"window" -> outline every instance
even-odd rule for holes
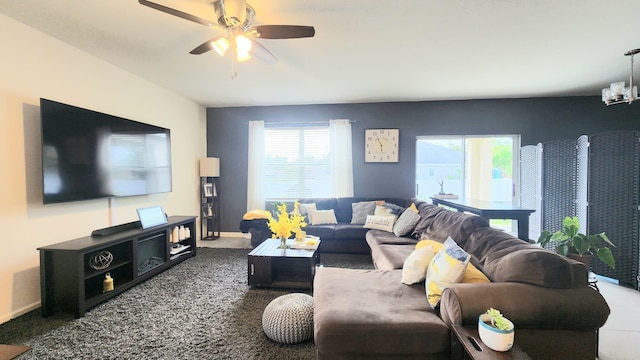
[[[353,177],[351,120],[331,120],[323,123],[286,125],[281,123],[267,125],[261,120],[249,121],[248,177],[247,182],[247,210],[264,209],[267,203],[275,201],[291,201],[306,197],[353,197]]]
[[[294,200],[307,197],[332,197],[333,191],[333,181],[331,143],[329,126],[317,127],[287,128],[270,127],[266,126],[264,132],[265,155],[264,166],[264,194],[267,201],[284,200]]]

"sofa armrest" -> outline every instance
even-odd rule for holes
[[[478,284],[455,284],[444,290],[440,304],[440,316],[444,322],[449,324],[475,325],[480,314],[491,308],[496,308],[515,324],[516,328],[529,329],[576,330],[592,331],[600,328],[606,321],[610,313],[610,309],[601,294],[588,286],[583,286],[566,289],[549,288],[514,282],[497,282]]]

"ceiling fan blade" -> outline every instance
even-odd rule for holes
[[[278,62],[277,58],[266,48],[255,40],[251,40],[252,44],[252,48],[251,49],[250,54],[255,57],[267,64],[272,65]]]
[[[212,43],[217,39],[216,37],[216,39],[212,39],[207,41],[190,51],[190,54],[197,55],[199,55],[209,51],[213,49]]]
[[[150,1],[144,0],[139,0],[140,4],[165,13],[175,16],[213,28],[218,26],[213,22],[190,14],[171,8]]]
[[[313,37],[315,34],[315,30],[313,26],[285,25],[260,25],[251,27],[248,31],[258,38],[267,39],[281,39],[298,38]]]

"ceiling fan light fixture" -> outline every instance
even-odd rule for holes
[[[237,35],[235,38],[238,51],[239,52],[249,53],[251,49],[252,45],[252,43],[248,38],[243,35]]]
[[[251,55],[248,53],[238,51],[236,57],[238,62],[244,62],[250,59],[251,59]]]
[[[212,47],[220,56],[224,56],[226,52],[229,47],[229,40],[225,37],[221,37],[216,40],[211,42]]]
[[[252,42],[245,36],[240,34],[240,35],[235,36],[237,59],[239,62],[248,61],[251,57],[250,53],[252,46]]]

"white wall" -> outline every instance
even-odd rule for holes
[[[206,156],[206,111],[204,107],[13,20],[0,15],[0,126],[0,324],[40,306],[39,256],[38,247],[89,235],[95,229],[137,220],[135,208],[160,204],[169,215],[198,215],[198,158]],[[171,129],[172,147],[173,189],[171,193],[115,199],[111,209],[107,199],[48,205],[42,205],[39,101],[41,97]]]

